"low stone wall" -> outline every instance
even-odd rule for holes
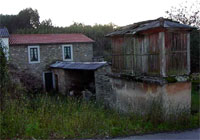
[[[107,105],[121,112],[129,113],[133,112],[137,114],[144,115],[150,113],[153,111],[161,111],[164,116],[169,116],[169,114],[173,114],[188,113],[190,112],[191,102],[191,83],[189,82],[166,83],[162,85],[156,83],[142,82],[136,82],[136,81],[119,78],[114,78],[106,74],[108,72],[105,67],[100,69],[95,72],[95,76],[96,92],[97,101],[102,102]]]

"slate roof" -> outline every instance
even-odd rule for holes
[[[11,34],[10,37],[10,45],[29,44],[51,44],[68,43],[81,43],[93,42],[95,41],[82,34]]]
[[[106,35],[107,37],[111,36],[120,35],[126,35],[131,34],[133,35],[139,32],[155,28],[159,27],[166,28],[172,28],[187,29],[191,30],[193,27],[194,29],[194,27],[187,25],[179,23],[180,22],[173,21],[169,19],[163,18],[162,17],[154,20],[149,20],[136,23],[132,24],[122,27],[119,29]]]
[[[9,37],[9,33],[7,29],[8,28],[0,28],[0,37]]]
[[[59,61],[61,62],[56,62],[56,63],[49,66],[52,68],[57,68],[72,70],[96,70],[101,67],[107,64],[107,62],[69,62]]]

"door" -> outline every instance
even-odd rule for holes
[[[44,73],[45,83],[45,90],[48,92],[53,90],[53,82],[52,73],[50,72],[46,72]]]

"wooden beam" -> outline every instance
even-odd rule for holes
[[[149,43],[148,36],[145,36],[144,38],[144,42],[143,46],[144,48],[142,54],[143,54],[142,58],[143,58],[142,62],[143,60],[143,72],[146,73],[148,72],[148,54],[147,56],[148,51],[147,50],[149,46]]]
[[[187,74],[190,74],[190,33],[187,33]]]
[[[164,77],[166,77],[166,62],[165,47],[165,32],[160,32],[159,35],[159,39],[160,53],[160,75]]]

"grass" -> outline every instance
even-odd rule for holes
[[[194,115],[190,116],[189,120],[184,120],[172,122],[156,121],[155,117],[153,121],[147,117],[134,116],[134,114],[128,115],[123,115],[116,112],[112,110],[107,109],[93,102],[86,102],[70,98],[55,96],[42,95],[38,95],[34,98],[22,97],[18,99],[7,100],[3,110],[0,113],[0,138],[3,139],[18,138],[27,139],[34,138],[38,139],[63,138],[98,138],[113,137],[125,135],[142,134],[142,133],[153,132],[167,131],[178,130],[183,130],[189,128],[194,128],[199,127],[199,113]]]
[[[196,85],[200,84],[199,83],[199,81],[197,82],[193,82],[192,87],[191,100],[192,100],[191,109],[192,113],[196,113],[200,111],[200,107],[199,109],[200,105],[200,91],[196,89]]]

